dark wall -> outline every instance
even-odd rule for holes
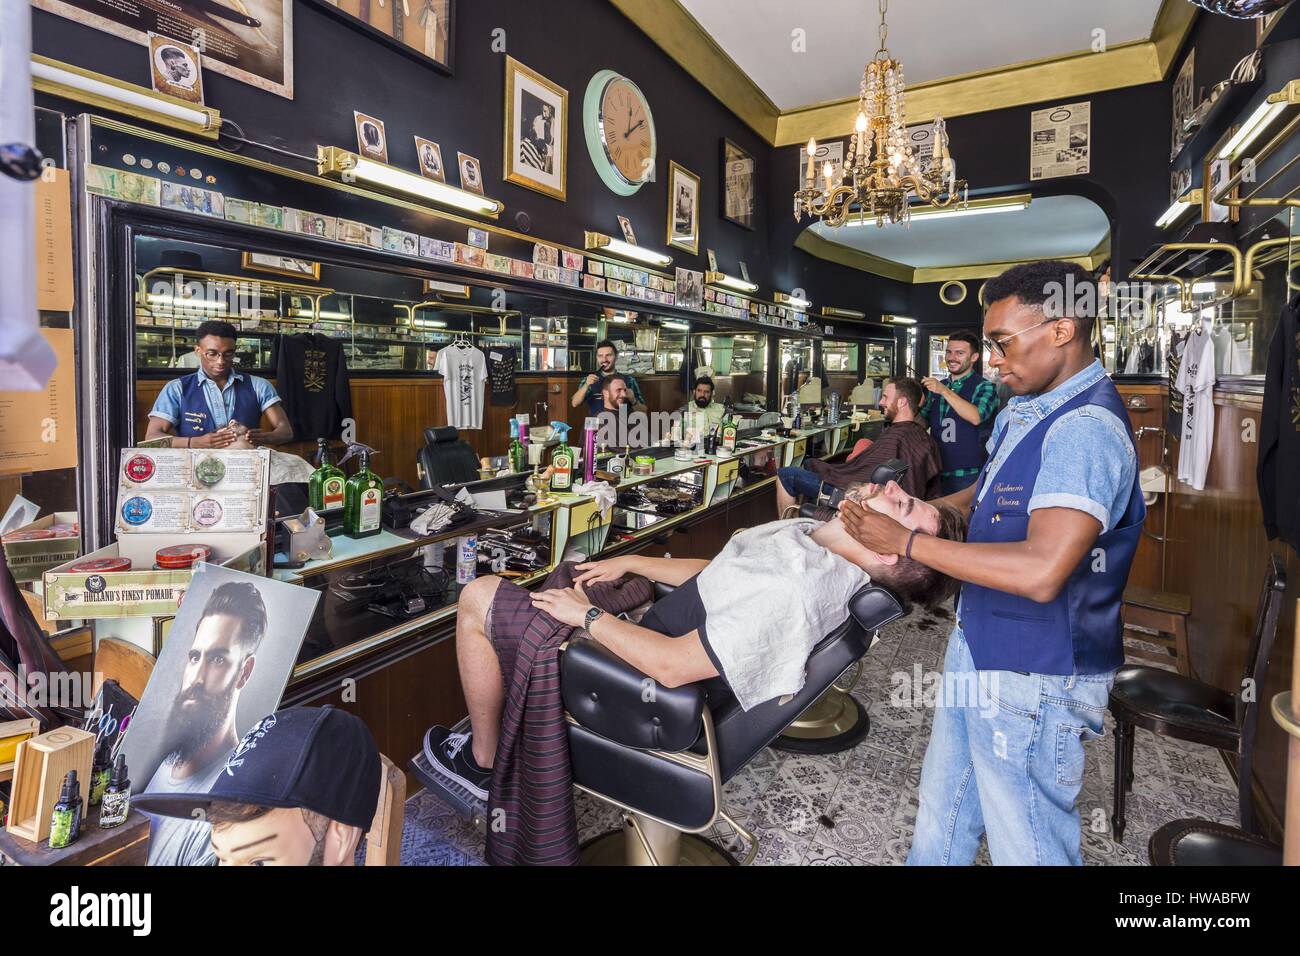
[[[285,99],[207,70],[204,75],[206,101],[242,127],[246,137],[297,153],[314,156],[316,144],[355,145],[353,110],[369,113],[385,121],[391,163],[413,171],[418,170],[413,134],[440,142],[447,167],[454,168],[458,149],[481,160],[486,192],[507,204],[500,224],[516,229],[515,215],[526,211],[536,236],[581,248],[586,228],[617,235],[619,214],[631,219],[640,244],[671,252],[678,266],[704,269],[706,248],[713,247],[725,272],[738,273],[737,260],[745,260],[757,282],[769,285],[766,213],[760,201],[752,232],[722,220],[719,214],[719,138],[726,135],[756,158],[756,196],[765,196],[770,152],[767,145],[605,0],[548,0],[540,4],[515,0],[459,0],[455,26],[455,76],[447,76],[365,36],[309,4],[294,4],[294,100]],[[492,50],[493,31],[503,28],[508,54],[568,90],[568,197],[565,203],[503,181],[503,147],[505,54]],[[588,154],[582,126],[582,104],[588,79],[605,67],[633,78],[648,97],[658,136],[657,179],[629,198],[616,197],[599,179]],[[34,51],[148,87],[147,48],[42,11],[34,11]],[[667,161],[674,160],[702,178],[700,255],[666,249]],[[249,155],[275,163],[315,169],[274,154],[251,150]]]

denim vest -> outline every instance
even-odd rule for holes
[[[939,448],[944,472],[980,468],[988,458],[986,448],[993,424],[992,419],[977,426],[971,424],[955,412],[951,405],[935,394],[930,401],[927,416],[931,435]],[[974,403],[976,388],[981,378],[972,371],[954,391],[964,400]],[[952,428],[953,441],[944,441],[945,428]],[[940,419],[941,405],[946,408],[946,415]],[[946,379],[945,384],[951,385],[951,379]],[[952,420],[953,426],[944,425]]]
[[[176,426],[177,434],[182,437],[200,436],[216,430],[211,414],[204,384],[206,378],[202,371],[187,376],[182,380],[179,421]],[[252,383],[247,375],[243,375],[229,385],[234,394],[234,400],[231,418],[252,429],[258,428],[261,418],[261,406]]]
[[[1122,595],[1136,551],[1146,510],[1136,469],[1126,511],[1114,527],[1099,536],[1053,601],[1046,603],[971,584],[963,585],[959,608],[959,620],[977,669],[1016,671],[1049,675],[1096,674],[1113,670],[1123,663],[1121,608]],[[1068,411],[1090,404],[1109,410],[1125,422],[1129,420],[1121,399],[1110,378],[1104,378],[1059,407],[1025,435],[998,471],[988,492],[982,495],[989,471],[987,463],[981,473],[966,540],[973,542],[1018,542],[1027,539],[1028,507],[1040,466],[1043,441],[1052,424]]]

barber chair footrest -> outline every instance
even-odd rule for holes
[[[645,866],[654,864],[645,854],[637,837],[631,830],[630,825],[625,824],[624,828],[610,830],[587,841],[580,847],[580,860],[582,866]],[[739,866],[737,859],[721,845],[696,834],[681,834],[676,846],[676,859],[669,861],[659,860],[659,865],[686,866]]]
[[[487,804],[460,784],[446,777],[434,765],[422,750],[408,762],[408,767],[429,792],[445,802],[463,816],[470,819],[481,832],[485,832],[485,823],[487,815]],[[469,719],[465,718],[453,727],[452,732],[469,732]]]

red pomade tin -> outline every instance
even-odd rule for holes
[[[208,561],[211,556],[211,547],[201,544],[183,544],[170,546],[158,549],[155,555],[158,569],[163,570],[189,570],[195,563]]]
[[[68,572],[88,573],[97,574],[128,571],[132,570],[132,560],[125,558],[117,558],[107,557],[78,562],[67,568]]]

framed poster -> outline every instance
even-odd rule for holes
[[[1195,109],[1195,92],[1194,79],[1195,49],[1193,48],[1187,55],[1179,69],[1172,88],[1172,116],[1171,161],[1175,158],[1182,148],[1188,137],[1184,129],[1184,121]]]
[[[723,183],[721,216],[726,220],[747,229],[754,230],[755,196],[755,167],[754,158],[724,136],[721,141],[721,178]]]
[[[505,90],[504,179],[564,202],[566,196],[568,92],[507,55]]]
[[[825,186],[824,168],[826,163],[831,163],[831,178],[833,183],[839,183],[843,177],[844,159],[844,141],[838,141],[818,143],[817,154],[814,160],[814,182],[821,191],[816,201],[824,202],[827,197]],[[808,157],[805,150],[800,149],[799,186],[807,182],[807,167]]]
[[[700,178],[675,162],[670,162],[668,185],[667,244],[694,254],[698,254],[699,238]]]
[[[455,0],[346,0],[305,0],[309,5],[319,8],[372,39],[450,75],[453,71]]]
[[[67,18],[148,47],[150,32],[201,48],[202,67],[292,100],[293,96],[293,0],[239,0],[238,4],[208,0],[169,0],[163,3],[123,2],[119,0],[31,0],[35,8]]]

